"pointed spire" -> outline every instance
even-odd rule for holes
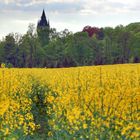
[[[45,11],[44,8],[42,14],[41,19],[46,19]]]
[[[38,27],[50,27],[49,24],[49,23],[46,18],[45,10],[43,8],[43,10],[42,14],[41,19],[38,23]]]

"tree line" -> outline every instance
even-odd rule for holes
[[[102,28],[88,26],[84,27],[83,31],[77,32],[78,33],[73,33],[66,29],[58,33],[55,28],[45,29],[37,31],[37,30],[33,24],[29,25],[27,33],[23,35],[16,33],[11,33],[4,37],[0,42],[0,63],[3,63],[7,65],[7,67],[21,67],[19,68],[26,67],[49,67],[53,68],[60,67],[72,67],[76,66],[99,65],[111,64],[126,63],[136,63],[140,62],[140,23],[132,23],[126,26],[120,25],[114,28],[110,27],[106,27]]]

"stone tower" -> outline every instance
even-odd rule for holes
[[[41,18],[39,21],[37,25],[37,31],[38,37],[40,41],[42,47],[43,47],[49,44],[50,36],[50,28],[49,19],[48,22],[45,14],[45,11],[43,10]]]

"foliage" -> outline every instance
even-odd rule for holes
[[[58,33],[55,28],[50,28],[49,26],[45,27],[38,27],[36,30],[34,25],[32,24],[29,25],[27,33],[22,36],[18,34],[10,34],[5,37],[0,43],[0,63],[4,63],[7,65],[14,67],[62,67],[82,66],[91,65],[113,64],[124,63],[136,63],[140,62],[140,49],[139,45],[140,39],[140,23],[132,23],[126,26],[120,25],[114,28],[108,27],[102,28],[87,26],[83,28],[83,31],[75,33],[74,34],[66,29]]]

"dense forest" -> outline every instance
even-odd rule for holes
[[[110,64],[127,63],[136,63],[140,62],[140,23],[132,23],[126,26],[120,25],[114,28],[110,27],[101,28],[88,26],[84,27],[82,31],[75,33],[70,32],[66,29],[61,32],[57,32],[55,28],[48,28],[41,30],[37,30],[33,24],[29,25],[27,33],[23,35],[16,33],[11,33],[5,37],[0,41],[0,63],[4,63],[8,67],[71,67],[75,66],[96,65]]]

